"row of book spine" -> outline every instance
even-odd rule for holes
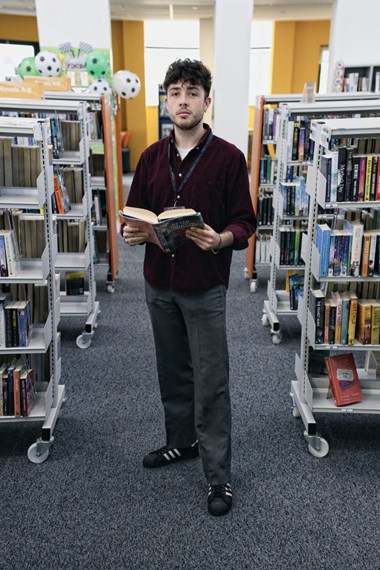
[[[1,386],[0,395],[0,416],[28,417],[33,409],[35,403],[36,393],[34,369],[28,367],[28,363],[22,358],[15,363],[3,363],[0,369],[0,382]]]
[[[315,323],[315,344],[354,345],[356,341],[363,345],[379,345],[380,339],[379,335],[380,327],[380,301],[376,299],[360,299],[354,291],[333,292],[331,296],[326,298],[322,289],[311,290],[310,303],[310,310]]]
[[[301,244],[302,234],[306,232],[302,228],[291,226],[279,226],[279,241],[280,255],[279,264],[285,266],[297,266],[304,265],[304,261],[301,256]]]
[[[283,200],[283,215],[307,217],[309,212],[309,203],[310,199],[305,188],[305,182],[303,177],[299,177],[297,182],[290,185],[289,183],[280,183],[280,190]]]
[[[273,194],[269,195],[265,195],[259,196],[258,201],[258,209],[257,213],[258,223],[259,226],[268,226],[273,225],[274,218],[273,201]]]
[[[325,187],[325,202],[363,202],[376,201],[380,200],[380,170],[379,166],[380,154],[358,154],[358,150],[356,146],[342,146],[335,150],[327,150],[325,154],[321,156],[321,169],[318,175],[321,179],[322,183]]]
[[[320,262],[319,273],[321,277],[328,276],[339,277],[350,276],[367,278],[366,277],[380,276],[380,229],[369,230],[365,231],[363,223],[359,220],[350,220],[344,219],[343,230],[337,230],[331,229],[327,223],[317,224],[316,229],[316,247],[320,255]]]
[[[271,235],[263,233],[261,233],[256,236],[255,249],[255,259],[257,263],[266,263],[264,264],[270,263],[271,257]]]

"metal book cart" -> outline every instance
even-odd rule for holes
[[[278,288],[279,274],[282,271],[296,270],[300,272],[304,272],[304,265],[287,265],[281,262],[280,239],[280,234],[284,227],[284,223],[291,224],[297,220],[297,216],[284,216],[283,211],[282,186],[292,185],[287,182],[287,174],[289,167],[294,169],[301,168],[302,172],[299,178],[303,178],[307,187],[309,161],[301,160],[291,160],[289,149],[293,145],[292,131],[289,127],[300,117],[309,124],[312,119],[324,120],[324,118],[331,116],[352,116],[359,113],[365,116],[369,114],[380,114],[380,98],[365,100],[349,100],[325,101],[310,103],[284,103],[279,106],[279,120],[277,146],[278,163],[276,187],[274,193],[274,222],[271,246],[270,275],[267,287],[267,293],[268,299],[264,301],[262,321],[263,326],[269,326],[273,344],[281,343],[282,334],[280,326],[280,319],[292,315],[296,315],[296,311],[290,308],[289,292],[285,289]],[[298,220],[306,222],[308,217],[298,216]]]
[[[313,163],[309,171],[307,188],[310,198],[310,208],[308,230],[304,246],[305,272],[304,298],[299,305],[298,315],[301,325],[301,335],[300,350],[295,359],[295,368],[296,380],[291,382],[291,396],[293,404],[293,416],[303,418],[304,432],[310,454],[319,458],[326,456],[329,451],[329,443],[317,432],[317,424],[314,414],[321,413],[360,414],[380,414],[380,380],[377,362],[380,351],[380,344],[364,344],[358,340],[357,329],[349,344],[337,342],[326,344],[323,336],[323,343],[316,341],[316,327],[315,316],[311,311],[311,290],[321,288],[325,291],[329,285],[342,286],[346,289],[372,283],[374,287],[380,281],[378,276],[365,277],[348,275],[320,276],[320,256],[315,244],[318,207],[330,212],[344,212],[345,217],[352,210],[361,212],[367,209],[378,210],[380,206],[380,201],[343,201],[336,202],[326,201],[326,178],[320,173],[321,157],[325,150],[329,149],[332,139],[351,140],[366,138],[380,139],[380,117],[363,118],[333,119],[313,122],[312,134],[315,144]],[[358,365],[358,374],[363,395],[363,401],[341,407],[336,406],[331,394],[328,375],[322,368],[317,370],[311,365],[312,359],[326,351],[335,354],[350,351],[359,358],[365,356],[365,362]]]
[[[57,237],[52,215],[51,196],[53,189],[53,170],[49,157],[47,131],[47,124],[45,120],[11,117],[0,117],[0,137],[21,137],[15,141],[28,139],[29,145],[21,145],[17,148],[23,153],[28,153],[30,144],[38,148],[40,169],[35,180],[29,180],[26,185],[13,186],[13,180],[0,180],[0,208],[5,211],[30,211],[43,212],[43,222],[45,234],[45,247],[41,258],[27,258],[23,256],[20,260],[20,268],[13,275],[0,277],[0,283],[9,287],[22,285],[32,287],[39,285],[47,288],[47,317],[45,322],[34,321],[31,325],[26,346],[9,346],[7,342],[1,344],[0,354],[11,359],[25,357],[32,366],[35,383],[35,398],[33,407],[26,411],[20,403],[21,388],[18,394],[19,399],[17,404],[17,391],[11,390],[10,385],[6,388],[6,398],[13,397],[12,406],[7,411],[13,415],[4,415],[4,401],[0,414],[0,424],[6,422],[43,422],[41,437],[28,448],[28,459],[34,463],[42,463],[48,456],[50,447],[54,441],[53,432],[65,395],[65,386],[59,383],[61,375],[61,361],[59,347],[60,338],[57,329],[60,317],[59,279],[55,271],[55,263],[57,255]],[[3,396],[4,375],[2,371],[1,378]]]

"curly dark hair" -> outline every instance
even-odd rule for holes
[[[181,82],[188,82],[192,85],[200,85],[204,89],[206,98],[209,96],[211,88],[212,78],[211,73],[207,67],[200,61],[187,58],[183,60],[178,59],[171,64],[167,70],[163,85],[166,94],[169,86],[169,85]]]

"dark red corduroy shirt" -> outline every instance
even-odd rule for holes
[[[144,266],[144,277],[152,287],[186,293],[202,293],[221,283],[228,287],[232,254],[232,249],[239,250],[246,248],[248,239],[256,229],[256,220],[250,196],[247,167],[244,155],[237,147],[214,135],[210,144],[193,174],[183,189],[177,204],[201,212],[205,222],[218,232],[229,230],[234,234],[233,246],[223,249],[216,255],[209,251],[203,251],[189,240],[171,253],[163,253],[157,245],[146,243]],[[171,184],[168,156],[168,146],[170,146],[171,163],[179,187],[182,178],[190,167],[204,144],[211,129],[205,124],[205,133],[198,146],[191,150],[182,162],[179,156],[172,135],[153,144],[142,153],[134,175],[127,203],[130,206],[146,208],[158,214],[166,208],[174,206],[174,196]]]

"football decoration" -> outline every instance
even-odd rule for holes
[[[61,71],[62,65],[59,56],[52,52],[48,51],[40,51],[35,57],[35,65],[40,75],[47,77],[54,77],[59,75]]]
[[[104,79],[100,78],[98,79],[94,79],[86,91],[90,93],[107,94],[108,94],[112,93],[112,89],[109,83]]]
[[[17,69],[18,73],[22,80],[26,76],[38,76],[39,74],[35,64],[35,57],[31,56],[33,57],[27,57],[22,60],[19,64]]]
[[[122,70],[117,72],[113,75],[112,84],[113,88],[122,98],[129,99],[135,98],[139,93],[141,88],[141,84],[140,80],[137,75],[130,71],[126,70]]]
[[[96,78],[100,78],[105,77],[108,71],[108,62],[105,56],[99,51],[94,50],[87,54],[85,63],[85,67],[90,77]]]

